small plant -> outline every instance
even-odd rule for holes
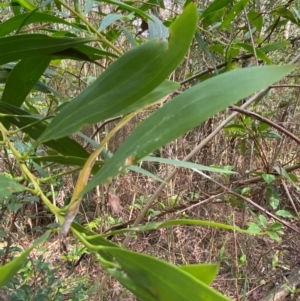
[[[282,230],[282,224],[276,221],[269,225],[267,220],[265,216],[261,215],[257,216],[254,212],[251,212],[253,217],[254,217],[255,222],[249,222],[247,223],[248,227],[248,230],[254,232],[266,232],[270,237],[276,241],[280,241],[280,236],[278,236],[283,234]]]
[[[25,260],[24,267],[1,289],[7,296],[9,300],[20,301],[43,301],[47,300],[52,301],[60,301],[65,300],[67,296],[69,300],[75,300],[79,301],[88,300],[87,289],[88,289],[88,285],[87,281],[82,282],[80,279],[71,281],[66,277],[60,277],[58,273],[58,269],[52,267],[49,262],[45,262],[41,254],[37,259]],[[73,248],[76,250],[68,255],[68,259],[73,259],[79,256],[78,248]]]

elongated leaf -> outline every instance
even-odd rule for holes
[[[153,179],[160,182],[164,182],[162,179],[150,172],[140,167],[135,165],[130,165],[132,166],[128,166],[128,170],[143,174],[144,175]],[[99,146],[99,144],[95,141],[91,139],[87,136],[80,132],[77,132],[79,133],[75,133],[80,137],[81,137],[91,144],[94,148],[98,148]],[[113,153],[104,148],[101,152],[101,156],[105,161],[109,159],[113,156]],[[94,169],[94,167],[92,171],[93,173]]]
[[[167,39],[169,36],[169,32],[167,27],[163,24],[161,20],[154,15],[151,15],[151,20],[148,21],[149,33],[150,39],[160,38],[165,39]]]
[[[139,167],[140,166],[132,165],[128,167],[129,170],[139,173],[150,178],[152,178],[157,181],[166,183],[163,180],[154,174],[144,169]]]
[[[153,162],[157,162],[167,164],[174,165],[180,167],[188,168],[193,169],[197,169],[207,171],[223,173],[230,174],[234,174],[236,173],[232,171],[219,168],[210,167],[199,164],[183,161],[176,160],[172,159],[169,159],[158,157],[147,156],[143,158],[143,161]]]
[[[39,56],[40,55],[49,55],[54,54],[61,51],[93,41],[93,39],[73,38],[61,37],[63,38],[50,37],[46,35],[38,34],[27,34],[25,35],[17,35],[5,37],[0,38],[0,65],[21,59]]]
[[[51,231],[47,231],[40,237],[35,241],[31,247],[16,258],[5,265],[0,267],[0,288],[4,286],[17,272],[23,265],[27,257],[32,250],[34,248],[39,244],[47,240],[51,233]]]
[[[240,1],[236,3],[228,15],[227,15],[220,28],[225,28],[229,31],[231,31],[231,29],[230,25],[233,20],[240,15],[240,14],[246,6],[248,4],[249,0],[240,0]]]
[[[108,178],[115,175],[123,168],[136,162],[163,145],[175,139],[190,130],[218,112],[235,103],[239,100],[275,82],[293,70],[294,66],[266,66],[240,69],[220,75],[194,86],[175,98],[157,111],[144,121],[121,146],[114,155],[101,169],[88,184],[82,193],[87,192],[104,181]]]
[[[0,7],[10,7],[11,5],[11,3],[9,2],[5,2],[7,3],[0,3]]]
[[[280,7],[276,8],[274,11],[270,12],[274,15],[279,16],[285,18],[298,25],[298,21],[296,20],[294,15],[291,11],[284,7]]]
[[[27,188],[12,179],[11,179],[7,177],[2,174],[0,174],[0,199],[2,199],[11,195],[16,192],[20,192],[25,190]]]
[[[213,28],[217,28],[221,25],[221,21],[223,20],[226,10],[227,9],[223,8],[219,10],[218,10],[215,12],[209,14],[203,19],[202,24],[203,22],[203,27],[206,28],[211,25],[215,23],[215,25],[211,27]]]
[[[181,269],[190,274],[197,279],[208,285],[210,285],[216,277],[218,272],[218,265],[216,264],[194,264],[192,265],[188,265],[180,266],[180,270]]]
[[[250,24],[253,24],[256,28],[260,35],[263,24],[263,17],[261,13],[254,11],[252,11],[247,14]]]
[[[149,93],[163,82],[165,79],[176,67],[180,63],[190,44],[194,34],[196,26],[197,18],[196,8],[194,4],[190,4],[179,17],[170,27],[171,38],[169,42],[161,40],[152,40],[138,47],[136,47],[126,53],[106,69],[95,82],[72,101],[69,105],[65,106],[53,120],[45,132],[40,138],[41,142],[62,137],[78,131],[85,124],[93,124],[110,117],[118,115],[124,110]]]
[[[148,94],[136,102],[120,112],[116,115],[125,115],[131,112],[133,112],[152,105],[157,102],[164,100],[166,96],[175,91],[175,90],[180,88],[180,84],[175,82],[169,81],[166,80],[160,85],[153,90]]]
[[[149,17],[146,13],[139,9],[133,6],[131,6],[121,1],[115,0],[95,0],[95,2],[99,2],[103,3],[104,2],[110,4],[116,5],[127,11],[136,13],[138,15],[144,19],[148,19]]]
[[[25,8],[31,11],[35,10],[36,8],[33,4],[25,0],[17,0],[18,3]]]
[[[118,56],[113,53],[99,49],[85,45],[80,45],[75,47],[58,52],[55,53],[51,55],[54,59],[72,59],[77,60],[88,61],[92,62],[94,60],[98,60],[108,56],[109,57],[114,57],[116,58]]]
[[[106,30],[105,29],[116,21],[122,19],[124,16],[121,14],[110,14],[106,16],[103,19],[99,28],[99,32],[100,31]]]
[[[123,31],[129,42],[131,46],[132,47],[136,47],[137,45],[136,41],[132,33],[125,27],[121,25],[119,25],[120,29]]]
[[[17,107],[20,107],[29,93],[41,76],[48,66],[51,60],[49,56],[38,56],[40,57],[35,57],[21,60],[11,71],[7,80],[2,96],[1,101],[4,102],[9,103]],[[9,127],[9,123],[7,121],[2,124],[7,128]]]
[[[226,301],[230,300],[215,291],[204,283],[200,281],[187,272],[168,263],[146,255],[132,252],[118,248],[107,248],[105,247],[103,251],[110,255],[113,255],[118,266],[117,268],[107,268],[107,271],[117,279],[124,286],[144,301],[192,301]]]
[[[253,232],[251,231],[242,229],[236,226],[232,226],[225,224],[208,221],[203,220],[181,219],[177,219],[175,220],[171,220],[164,222],[150,222],[145,225],[141,226],[131,227],[113,231],[110,232],[105,234],[105,236],[115,235],[129,232],[146,231],[158,229],[164,227],[176,226],[181,225],[186,225],[203,226],[229,230],[234,231],[241,233],[248,234],[259,234],[261,235],[265,233],[261,233]]]
[[[78,157],[68,156],[63,156],[55,155],[51,156],[31,156],[27,158],[39,162],[50,162],[62,164],[67,165],[74,165],[83,166],[86,160],[86,159]],[[96,164],[101,164],[101,162],[96,162]]]
[[[38,23],[45,22],[50,23],[63,24],[77,27],[77,23],[70,23],[60,18],[50,14],[38,12],[33,13],[35,14],[28,13],[20,14],[8,19],[2,23],[0,23],[0,37],[5,36],[14,31],[20,28],[21,24],[26,25],[34,23]]]
[[[3,117],[3,119],[15,125],[20,128],[23,128],[22,131],[28,134],[31,138],[36,139],[44,132],[48,125],[48,123],[44,121],[41,121],[31,115],[27,112],[19,108],[6,103],[0,101],[0,113],[8,114],[19,115],[18,117]],[[65,137],[60,139],[46,142],[45,145],[64,155],[79,157],[88,158],[88,153],[80,144],[68,137]],[[24,118],[21,117],[24,116]]]
[[[261,50],[257,48],[255,49],[255,53],[253,47],[253,46],[249,44],[241,43],[236,43],[235,45],[239,46],[243,48],[249,52],[254,55],[256,52],[257,57],[262,60],[269,64],[272,64],[272,62],[265,53]]]
[[[215,70],[215,71],[217,75],[218,71],[216,67],[215,61],[202,37],[200,33],[198,32],[196,32],[195,37],[197,42],[199,46],[210,61]]]
[[[47,68],[44,73],[45,74],[51,76],[55,76],[63,78],[61,79],[65,79],[66,78],[62,76],[62,75],[51,69],[49,69]],[[4,64],[3,67],[4,67],[11,70],[18,64],[16,63],[6,63],[8,64]]]
[[[203,13],[202,12],[201,18],[204,18],[210,14],[219,10],[226,6],[230,3],[234,1],[232,0],[216,0],[212,2]]]
[[[280,50],[286,48],[289,44],[290,46],[290,41],[278,41],[280,42],[276,42],[265,45],[259,49],[261,50],[261,51],[266,53],[268,52]]]
[[[78,166],[83,167],[86,161],[86,158],[83,158],[71,156],[64,156],[55,155],[51,156],[31,156],[27,158],[30,159],[31,159],[36,162],[51,162],[61,164],[65,166],[71,165],[72,166]],[[94,166],[92,170],[92,173],[96,173],[99,169],[99,165],[101,165],[104,163],[101,161],[96,161]]]

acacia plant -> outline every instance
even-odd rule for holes
[[[217,264],[176,266],[149,256],[129,251],[107,240],[105,236],[130,231],[144,231],[181,224],[214,226],[244,232],[248,232],[238,228],[200,220],[172,220],[167,222],[142,224],[138,220],[132,228],[115,231],[104,235],[95,233],[74,221],[83,197],[97,186],[129,170],[157,178],[136,165],[140,161],[164,160],[147,155],[186,133],[217,113],[258,91],[278,81],[294,69],[292,65],[233,68],[233,47],[227,49],[227,69],[199,82],[165,103],[166,98],[180,87],[179,83],[168,79],[185,58],[191,44],[196,39],[200,46],[203,41],[197,28],[200,23],[207,27],[222,20],[221,28],[229,29],[236,16],[241,14],[249,1],[212,1],[205,10],[198,9],[195,3],[187,1],[181,13],[173,12],[163,22],[149,11],[165,7],[161,0],[138,4],[109,0],[86,1],[85,7],[81,7],[77,0],[72,4],[64,0],[42,1],[19,0],[0,4],[9,16],[0,26],[0,53],[1,77],[0,126],[2,155],[7,159],[8,171],[0,171],[0,195],[2,208],[14,197],[37,196],[60,224],[58,239],[64,239],[70,232],[94,255],[105,270],[142,300],[156,301],[161,300],[229,300],[208,286],[217,274]],[[74,60],[94,65],[102,70],[99,76],[81,92],[71,97],[61,95],[48,83],[51,78],[59,77],[64,61],[71,65]],[[46,192],[47,184],[64,174],[78,174],[78,179],[69,204],[61,208],[51,202]],[[119,116],[120,121],[93,150],[87,151],[76,139],[84,125],[92,125]],[[105,147],[115,133],[129,122],[139,112],[158,103],[163,103],[140,123],[114,154],[105,157]],[[41,241],[49,239],[49,230],[29,249],[13,260],[0,267],[0,286],[4,286],[20,268],[31,250]],[[169,160],[168,163],[178,166],[228,174],[233,172],[181,161]],[[235,48],[243,48],[264,61],[271,63],[266,53],[250,44],[236,43]],[[128,29],[142,21],[149,28],[150,36],[141,38]],[[262,30],[260,12],[253,10],[250,15],[254,31]],[[42,165],[52,163],[62,167],[57,174],[46,175]],[[101,17],[100,27],[89,21],[89,12]],[[42,101],[36,103],[31,95],[42,95]],[[210,58],[210,51],[202,43],[203,48]],[[111,13],[105,14],[105,7],[112,8]],[[97,160],[101,153],[103,161]],[[110,62],[105,67],[102,62]],[[122,48],[119,42],[123,39]]]

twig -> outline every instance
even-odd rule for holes
[[[295,228],[293,227],[283,220],[282,220],[253,201],[249,198],[243,196],[235,192],[231,189],[227,187],[221,183],[207,175],[201,171],[197,170],[198,169],[193,169],[195,172],[199,174],[213,182],[224,189],[224,190],[233,195],[239,198],[240,198],[260,211],[271,217],[284,225],[290,229],[300,234],[300,230],[297,228]]]
[[[292,139],[298,144],[300,144],[300,140],[297,136],[293,135],[290,131],[286,130],[285,128],[266,118],[260,115],[253,112],[251,112],[240,107],[234,106],[235,105],[228,107],[233,111],[234,111],[245,114],[245,115],[253,117],[261,121],[270,125],[275,128],[279,131],[285,134]]]
[[[283,178],[282,181],[281,181],[287,195],[289,200],[290,200],[290,201],[295,212],[295,214],[298,220],[299,220],[298,211],[292,198],[290,194],[287,186]]]

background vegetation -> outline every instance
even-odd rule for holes
[[[298,300],[299,270],[299,134],[299,76],[300,4],[296,1],[257,0],[173,1],[107,1],[19,0],[0,3],[0,129],[1,135],[0,200],[0,300],[285,300]]]

